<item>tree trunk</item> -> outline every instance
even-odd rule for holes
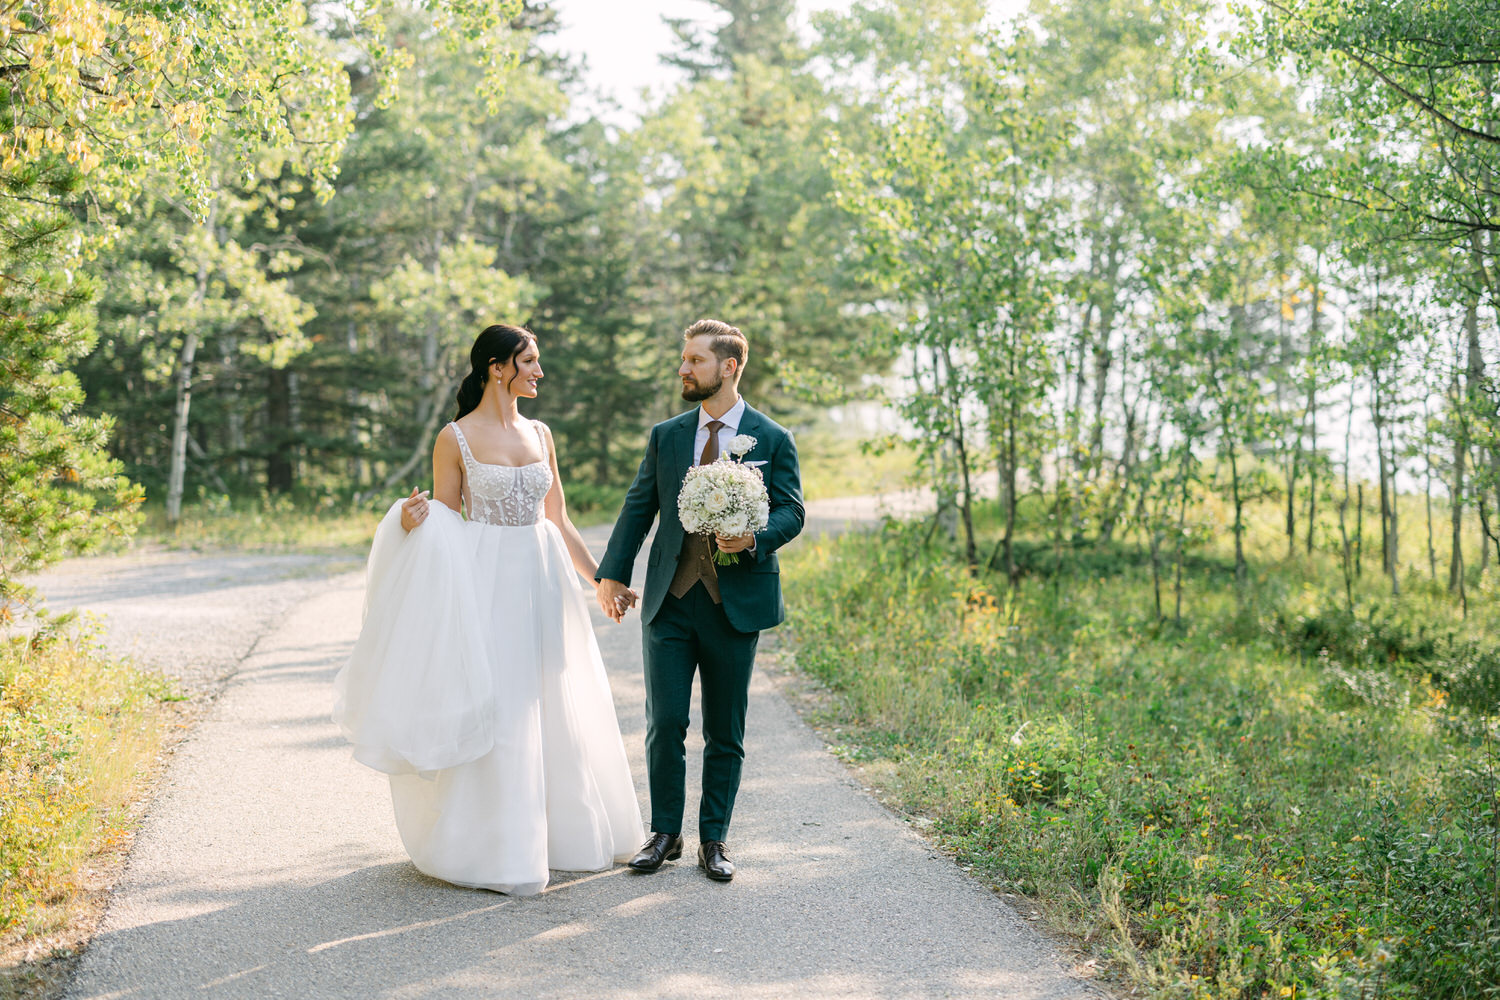
[[[1162,611],[1160,564],[1161,530],[1153,524],[1150,535],[1149,548],[1152,576],[1155,621],[1160,622],[1163,616]]]
[[[266,410],[267,428],[266,484],[269,491],[275,493],[289,492],[293,487],[294,471],[291,452],[292,400],[290,372],[283,368],[271,368],[268,373]]]
[[[1390,575],[1392,596],[1400,596],[1399,531],[1399,510],[1397,504],[1398,497],[1396,487],[1396,462],[1397,450],[1394,424],[1387,418],[1386,424],[1389,443],[1385,453],[1389,456],[1389,518],[1390,522],[1388,560],[1388,571]]]
[[[1453,403],[1460,411],[1457,415],[1453,462],[1453,478],[1450,491],[1450,513],[1451,535],[1448,591],[1462,597],[1464,574],[1464,560],[1462,544],[1462,527],[1465,499],[1465,479],[1468,450],[1467,435],[1467,419],[1462,411],[1463,405],[1461,396],[1455,389]]]
[[[1062,504],[1063,488],[1061,473],[1068,444],[1064,441],[1059,443],[1059,453],[1055,457],[1057,472],[1054,485],[1052,537],[1054,558],[1053,573],[1053,585],[1054,595],[1059,595],[1061,584],[1061,571],[1063,516]],[[1158,593],[1157,605],[1158,609],[1157,618],[1160,619],[1160,602]]]
[[[1393,595],[1399,595],[1399,581],[1397,569],[1397,524],[1393,493],[1393,472],[1386,448],[1386,426],[1388,422],[1383,411],[1379,374],[1378,370],[1373,372],[1372,391],[1372,412],[1376,435],[1381,523],[1382,568],[1391,578]]]
[[[1085,394],[1087,359],[1092,340],[1092,325],[1094,306],[1092,300],[1086,305],[1074,362],[1074,381],[1070,391],[1072,398],[1067,411],[1067,423],[1064,435],[1069,442],[1071,483],[1080,484],[1084,478],[1084,467],[1083,431],[1079,424]],[[1082,505],[1077,502],[1078,492],[1074,491],[1074,502],[1069,505],[1071,514],[1071,535],[1076,542],[1083,534]]]
[[[963,396],[959,388],[960,384],[948,349],[945,345],[940,354],[948,382],[949,398],[956,430],[952,438],[959,467],[961,499],[958,507],[965,534],[965,563],[972,571],[978,567],[977,550],[972,514],[972,485],[970,460],[967,449],[966,430],[963,418]]]
[[[1191,448],[1193,442],[1189,439],[1183,443],[1184,454],[1179,463],[1179,503],[1175,560],[1174,599],[1174,623],[1180,627],[1182,623],[1183,581],[1183,567],[1186,532],[1186,514],[1189,493],[1188,466],[1192,459]]]
[[[350,449],[349,468],[350,481],[357,490],[366,480],[366,462],[362,452],[360,436],[360,390],[357,384],[351,383],[347,391],[347,402],[349,409],[349,416],[346,434]],[[352,318],[347,321],[346,332],[346,349],[351,358],[357,355],[359,346],[356,322]]]
[[[230,389],[226,411],[224,448],[232,458],[233,473],[242,486],[250,480],[251,470],[246,439],[246,420],[244,382],[239,366],[240,353],[238,336],[232,332],[220,338],[220,385]]]
[[[1479,516],[1481,531],[1481,558],[1479,572],[1482,577],[1486,572],[1489,564],[1489,547],[1485,542],[1485,538],[1500,543],[1492,527],[1486,495],[1484,489],[1476,489],[1474,499],[1475,508]],[[1476,469],[1482,467],[1484,460],[1484,450],[1476,446],[1471,461]]]
[[[1301,449],[1301,436],[1299,432],[1292,451],[1287,476],[1285,518],[1285,528],[1288,559],[1294,555],[1296,539],[1296,515],[1295,492],[1300,471]]]
[[[1437,577],[1433,517],[1432,488],[1434,475],[1432,457],[1432,449],[1430,445],[1423,448],[1426,461],[1426,474],[1424,491],[1427,540],[1427,551],[1429,560],[1430,578],[1435,584]],[[1428,399],[1425,394],[1423,400],[1424,427],[1430,427],[1430,419]]]
[[[1353,615],[1352,580],[1358,574],[1358,538],[1354,544],[1354,563],[1351,568],[1351,543],[1347,528],[1346,514],[1350,499],[1350,468],[1352,429],[1355,406],[1355,398],[1352,383],[1346,424],[1345,445],[1343,467],[1343,495],[1338,508],[1338,514],[1341,543],[1341,568],[1344,577],[1347,609]]]
[[[1013,396],[1009,408],[1006,435],[1005,527],[1002,541],[1008,582],[1013,587],[1018,580],[1018,572],[1014,554],[1014,537],[1017,509],[1017,460],[1018,408]]]
[[[1094,377],[1089,448],[1091,473],[1097,477],[1102,473],[1104,441],[1104,413],[1110,375],[1115,357],[1111,343],[1116,307],[1116,288],[1120,266],[1118,234],[1112,234],[1106,257],[1103,286],[1097,293],[1099,324],[1093,344]]]
[[[185,484],[185,469],[193,367],[198,341],[196,330],[186,334],[179,356],[174,381],[175,405],[168,488],[166,499],[166,518],[168,523],[174,525],[180,521],[182,500]]]
[[[1475,506],[1479,518],[1482,536],[1481,543],[1481,558],[1479,573],[1482,578],[1487,569],[1489,560],[1489,548],[1484,539],[1493,539],[1497,536],[1493,530],[1487,503],[1483,491],[1475,491]]]
[[[168,490],[166,500],[166,519],[169,524],[176,525],[180,519],[182,499],[185,487],[185,469],[193,369],[200,332],[195,329],[187,332],[178,358],[177,370],[174,375],[174,423],[170,460]],[[195,307],[204,303],[208,287],[208,265],[206,260],[200,258],[195,278],[195,286],[191,301]],[[216,223],[217,202],[210,206],[206,226],[212,234]]]
[[[1238,600],[1243,609],[1244,590],[1247,579],[1247,569],[1243,544],[1244,531],[1243,514],[1243,504],[1237,462],[1237,447],[1234,441],[1230,438],[1228,455],[1230,465],[1232,494],[1234,510],[1234,523],[1233,527],[1235,560],[1235,580]]]
[[[1465,322],[1466,347],[1465,382],[1463,396],[1455,402],[1459,408],[1458,420],[1459,438],[1455,446],[1455,481],[1456,485],[1452,537],[1454,560],[1461,574],[1463,567],[1461,544],[1461,522],[1464,499],[1462,475],[1472,442],[1471,423],[1482,411],[1484,404],[1485,366],[1480,339],[1478,316],[1481,293],[1477,288],[1466,305]],[[1481,541],[1481,574],[1488,563],[1488,545]],[[1483,262],[1475,247],[1474,255],[1477,274],[1482,275]],[[1482,517],[1485,505],[1481,494],[1475,498]],[[1450,565],[1450,591],[1453,586],[1453,570]],[[1480,472],[1476,462],[1476,475]]]
[[[1288,560],[1294,555],[1296,542],[1296,508],[1295,495],[1297,482],[1301,472],[1302,434],[1302,425],[1305,421],[1305,414],[1303,421],[1291,424],[1292,435],[1286,469],[1286,501],[1284,514],[1287,554]],[[1280,335],[1283,368],[1290,370],[1291,346],[1286,312],[1289,306],[1284,306],[1280,314]],[[1278,375],[1275,379],[1276,411],[1279,415],[1285,411],[1282,396],[1282,378]],[[1287,294],[1284,285],[1280,293],[1285,303]]]
[[[1305,550],[1308,555],[1312,554],[1314,546],[1314,532],[1317,510],[1318,466],[1318,383],[1317,372],[1321,356],[1321,251],[1314,272],[1310,326],[1310,348],[1314,363],[1309,366],[1307,389],[1307,409],[1309,430],[1308,445],[1310,456],[1308,467],[1308,503]]]
[[[1356,497],[1355,571],[1357,576],[1362,577],[1363,514],[1365,509],[1363,498],[1363,482],[1357,484]]]

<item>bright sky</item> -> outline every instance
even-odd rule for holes
[[[678,80],[678,73],[660,63],[659,56],[672,47],[673,37],[662,17],[713,20],[717,10],[702,0],[552,0],[562,28],[549,43],[553,49],[584,55],[587,59],[589,89],[611,94],[627,112],[637,112],[644,107],[639,95],[644,87],[659,94]],[[811,11],[848,8],[853,0],[799,0],[799,20],[804,27]],[[1024,8],[1026,0],[990,0],[996,16],[1002,19]]]

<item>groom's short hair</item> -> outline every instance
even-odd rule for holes
[[[747,338],[738,328],[718,320],[710,319],[701,319],[688,327],[684,333],[684,339],[689,340],[702,336],[711,337],[710,348],[721,362],[733,357],[737,362],[737,373],[743,370],[748,357],[749,347]]]

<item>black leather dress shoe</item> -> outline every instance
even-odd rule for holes
[[[644,873],[655,872],[666,860],[675,860],[681,857],[683,848],[683,841],[680,835],[653,832],[638,853],[627,862],[627,866],[635,871]]]
[[[727,857],[727,847],[723,841],[708,841],[700,844],[698,855],[699,866],[704,869],[711,880],[729,882],[734,876],[734,867]]]

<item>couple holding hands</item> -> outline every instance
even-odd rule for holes
[[[700,320],[685,330],[679,374],[683,399],[699,405],[654,427],[602,559],[597,562],[568,517],[552,434],[545,425],[520,416],[518,400],[536,397],[543,374],[536,337],[523,328],[497,324],[482,331],[470,351],[472,369],[458,390],[458,416],[437,435],[431,499],[419,491],[393,505],[377,530],[368,565],[364,627],[336,683],[335,719],[354,746],[355,759],[388,774],[402,844],[420,871],[448,882],[521,895],[542,891],[552,870],[599,871],[620,860],[643,874],[681,856],[690,698],[695,674],[700,681],[704,744],[697,861],[710,879],[729,882],[734,872],[726,843],[743,762],[748,689],[759,633],[784,620],[777,551],[803,529],[804,512],[796,447],[790,433],[747,404],[737,390],[749,353],[742,331],[717,320]],[[594,588],[598,604],[616,623],[638,606],[642,620],[651,826],[646,838],[612,698],[580,579]],[[677,501],[690,470],[726,459],[733,440],[737,455],[765,484],[758,530],[712,535],[686,530]],[[655,522],[643,596],[630,587],[636,555]]]

